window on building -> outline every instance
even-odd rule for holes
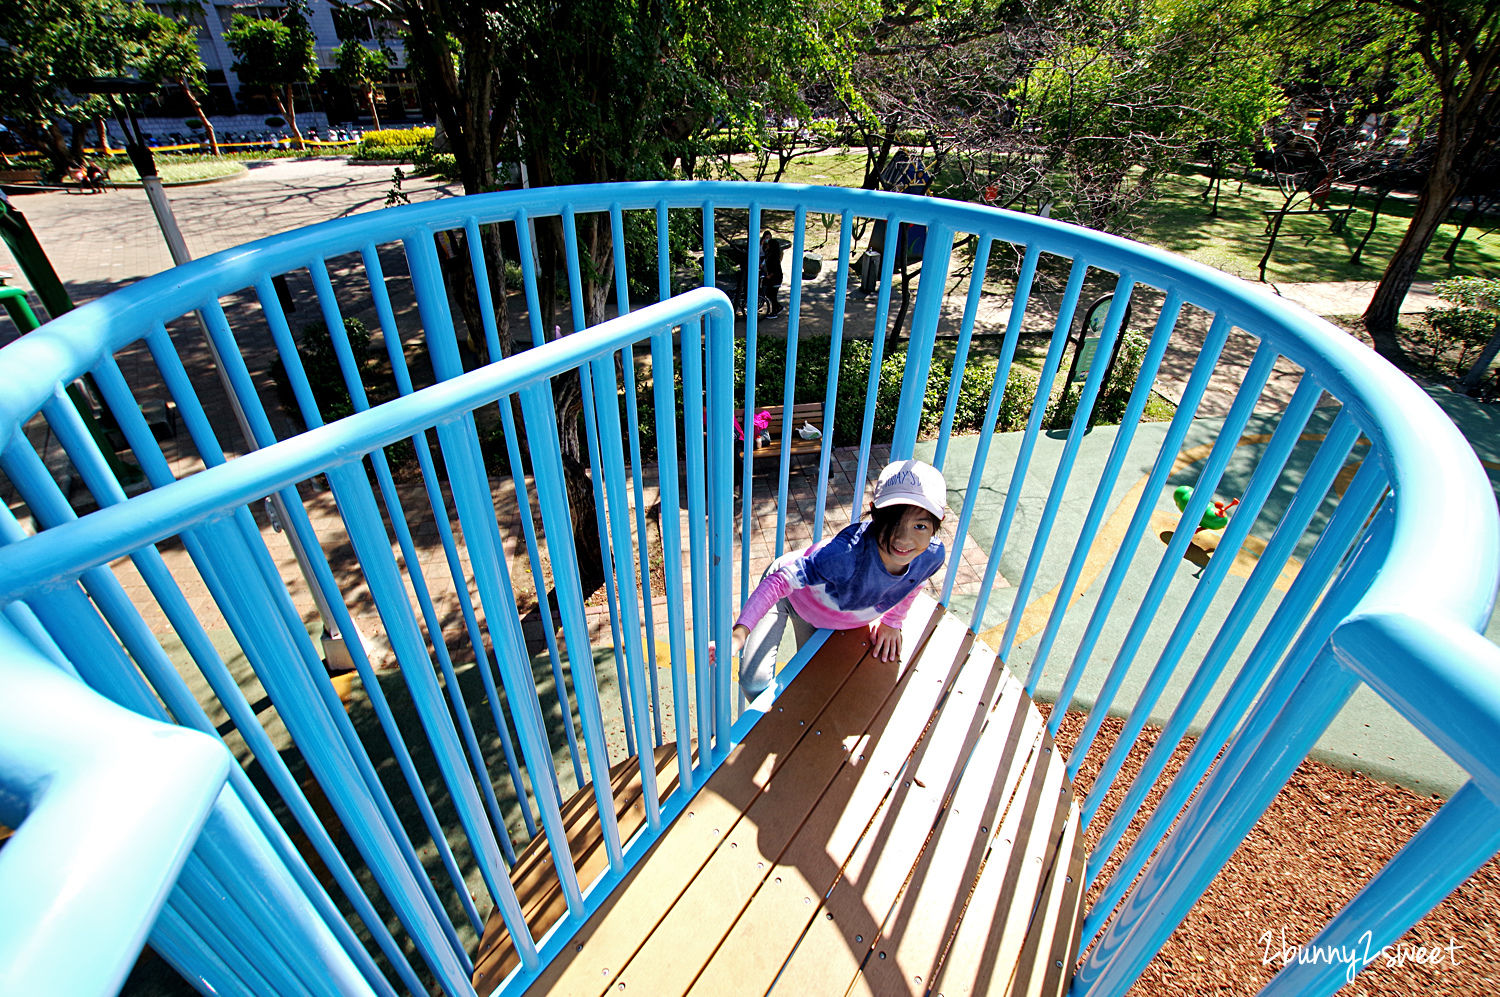
[[[366,12],[343,4],[334,3],[331,8],[332,18],[336,35],[340,41],[351,40],[367,41],[374,38],[371,18]]]
[[[281,18],[285,12],[281,6],[264,6],[252,4],[231,4],[216,6],[216,10],[222,29],[226,31],[230,29],[235,15],[241,15],[256,19],[268,19],[277,20]]]

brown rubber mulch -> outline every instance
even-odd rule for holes
[[[1303,763],[1130,992],[1143,997],[1191,997],[1256,994],[1300,943],[1305,943],[1394,855],[1439,807],[1443,801],[1312,760]],[[1491,860],[1342,990],[1340,994],[1397,997],[1500,994],[1500,860]],[[1121,728],[1118,720],[1109,719],[1080,772],[1079,786],[1086,788]],[[1146,729],[1116,785],[1127,785],[1156,738],[1156,729]],[[1084,716],[1070,712],[1057,737],[1065,752],[1075,741]],[[1091,839],[1102,830],[1122,791],[1115,790],[1091,825]],[[1167,774],[1171,775],[1185,758],[1190,744],[1177,750]]]

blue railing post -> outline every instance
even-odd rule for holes
[[[944,224],[929,225],[916,303],[913,310],[896,423],[892,433],[891,460],[901,460],[911,458],[923,411],[931,362],[944,295],[954,231]]]

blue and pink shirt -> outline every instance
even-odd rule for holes
[[[850,629],[878,619],[886,625],[899,628],[922,583],[942,568],[946,557],[944,545],[935,539],[897,576],[886,569],[873,538],[868,536],[869,520],[851,524],[837,535],[799,553],[788,554],[777,560],[747,601],[736,623],[752,628],[778,600],[785,597],[799,617],[817,628]]]

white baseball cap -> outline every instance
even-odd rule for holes
[[[940,521],[944,519],[947,502],[947,488],[942,473],[932,465],[912,459],[889,463],[880,474],[874,490],[873,506],[878,509],[897,504],[913,505],[928,511]]]

